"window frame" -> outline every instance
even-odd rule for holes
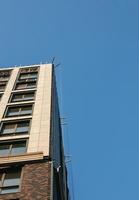
[[[14,90],[19,90],[32,89],[37,88],[37,80],[33,81],[31,81],[25,82],[27,81],[19,82],[18,81],[15,83]],[[17,86],[21,84],[25,84],[26,86],[22,88],[18,88]],[[32,83],[36,84],[32,87],[29,87],[26,85],[31,83]]]
[[[20,74],[25,73],[35,72],[39,72],[40,65],[39,67],[39,65],[35,65],[37,66],[27,67],[20,68]]]
[[[0,126],[0,133],[1,131],[0,136],[0,137],[9,136],[21,135],[21,134],[25,135],[24,134],[26,135],[30,133],[31,123],[31,119],[27,119],[29,120],[23,120],[15,121],[9,122],[11,121],[6,122],[2,122]],[[3,133],[4,125],[11,125],[9,124],[14,124],[15,125],[14,130],[13,132],[9,133]],[[23,133],[23,131],[19,132],[16,131],[18,127],[19,124],[25,123],[26,122],[30,125],[26,126],[28,127],[28,131],[24,131]]]
[[[30,72],[26,73],[20,73],[18,79],[19,82],[23,81],[32,80],[32,79],[37,80],[38,76],[38,72]],[[32,77],[33,74],[37,75],[34,77]],[[21,77],[24,76],[26,77]]]
[[[10,76],[6,76],[4,77],[0,77],[0,82],[3,83],[1,82],[6,82],[7,81],[8,82],[10,78]]]
[[[0,92],[4,92],[6,88],[8,82],[10,78],[12,71],[13,70],[0,70],[0,85],[2,86],[3,84],[4,88],[2,89],[0,89]]]
[[[26,104],[14,105],[10,106],[12,105],[6,107],[6,109],[3,117],[5,118],[16,117],[28,116],[32,116],[33,115],[34,103],[30,103],[32,104]],[[9,111],[7,110],[11,108],[18,108],[19,109],[17,113],[17,114],[9,116],[8,117],[8,113]],[[27,114],[29,113],[25,114],[21,114],[22,112],[22,108],[29,107],[31,106],[32,110],[31,113]]]
[[[15,82],[13,89],[14,90],[19,90],[32,89],[37,88],[38,78],[39,80],[39,74],[40,66],[36,65],[38,66],[24,67],[19,69],[18,75]],[[20,80],[19,82],[19,78],[21,74],[27,74],[30,73],[37,73],[37,78],[28,80],[24,79],[26,80]],[[19,83],[20,84],[26,84],[26,86],[22,88],[18,88]],[[29,83],[33,83],[36,84],[32,87],[28,87],[27,84]]]
[[[10,140],[6,141],[3,142],[2,140],[0,143],[0,148],[1,146],[2,145],[9,145],[8,152],[8,154],[4,155],[0,155],[0,157],[14,156],[26,154],[28,145],[28,138],[25,139],[15,140],[8,141]],[[14,149],[14,145],[19,143],[20,143],[22,143],[20,144],[25,143],[25,154],[24,152],[17,154],[12,154],[12,150]]]
[[[27,101],[34,101],[36,96],[36,90],[29,90],[31,91],[27,91],[18,93],[12,93],[9,100],[9,103],[24,102]],[[24,98],[26,94],[30,94],[31,93],[34,95],[32,99],[26,99]],[[22,95],[23,96],[22,100],[21,98],[14,101],[13,102],[13,97],[16,95]]]
[[[4,82],[0,82],[0,86],[3,86],[4,84],[4,88],[2,89],[0,89],[0,92],[4,92],[6,88],[8,81],[2,81]]]
[[[12,71],[13,70],[7,70],[1,71],[0,69],[0,82],[8,82],[10,78]]]
[[[21,188],[22,174],[22,167],[20,166],[21,167],[17,166],[19,167],[13,167],[1,169],[1,173],[0,174],[1,174],[0,187],[0,195],[2,195],[16,193],[20,192]],[[19,179],[19,183],[18,183],[18,179],[17,182],[18,184],[16,184],[8,185],[4,186],[4,183],[6,179],[6,176],[11,174],[13,173],[14,175],[14,172],[17,176],[15,177]],[[2,193],[3,188],[4,189],[12,189],[15,188],[18,190],[15,192],[13,192],[11,191],[12,192]],[[18,178],[19,173],[20,175]]]
[[[9,69],[5,70],[0,70],[0,77],[10,77],[12,72],[12,69]]]

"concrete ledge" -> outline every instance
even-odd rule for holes
[[[21,154],[20,155],[12,156],[4,157],[0,157],[0,165],[7,164],[17,163],[22,162],[28,162],[32,161],[43,160],[43,152],[37,152],[33,153]]]
[[[29,138],[29,134],[22,134],[24,135],[21,134],[19,135],[9,135],[5,136],[5,135],[0,136],[0,142],[12,140],[13,142],[13,140],[24,139],[28,139]]]
[[[30,104],[34,104],[36,102],[33,100],[28,101],[30,100],[26,101],[21,101],[17,102],[19,101],[15,102],[10,102],[6,105],[9,106],[17,105],[18,106],[22,104],[22,105],[25,104],[23,105]],[[21,117],[21,116],[20,115],[20,117]]]
[[[22,120],[27,120],[25,119],[29,120],[27,119],[32,119],[32,115],[28,115],[24,116],[10,117],[2,118],[1,122],[5,122],[5,121],[9,122],[9,121]]]

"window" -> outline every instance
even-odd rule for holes
[[[0,143],[0,156],[3,156],[16,155],[22,154],[26,152],[26,141],[24,140],[22,141],[16,141],[5,143]]]
[[[12,94],[11,102],[15,102],[24,101],[34,100],[35,93],[33,90],[32,92],[20,93],[18,93]]]
[[[6,117],[23,116],[26,115],[31,115],[32,113],[32,105],[26,105],[22,106],[12,106],[8,107],[6,114]]]
[[[9,79],[9,77],[0,77],[0,81],[8,81]]]
[[[36,86],[36,81],[31,81],[33,82],[27,82],[17,83],[15,89],[19,90],[24,89],[28,89],[37,87]]]
[[[20,80],[33,79],[37,79],[37,77],[38,73],[36,72],[32,72],[34,73],[24,73],[20,74],[19,79]]]
[[[2,169],[0,173],[0,194],[4,194],[11,193],[19,192],[20,181],[21,175],[21,168],[20,168],[14,167],[16,168],[12,168]]]
[[[0,83],[0,92],[4,91],[6,86],[6,82],[2,83]]]
[[[0,81],[8,81],[11,73],[11,70],[8,70],[4,71],[0,71]]]
[[[11,73],[11,70],[7,70],[5,71],[0,71],[0,92],[3,92],[5,89]]]
[[[11,135],[21,134],[25,134],[29,133],[29,129],[30,121],[28,120],[24,121],[12,122],[7,123],[5,122],[3,122],[1,128],[1,136],[4,135],[9,135],[13,134]]]
[[[11,73],[11,70],[3,70],[5,71],[1,70],[3,71],[0,70],[0,78],[3,77],[9,77]]]
[[[40,66],[34,66],[36,67],[24,68],[20,69],[20,73],[26,73],[33,72],[37,72],[39,67]]]

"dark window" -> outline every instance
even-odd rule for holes
[[[21,168],[9,168],[1,170],[0,175],[0,194],[4,194],[11,193],[19,192],[20,181],[21,173]]]
[[[0,156],[16,155],[22,154],[26,152],[26,142],[25,140],[23,141],[16,141],[5,143],[0,143]]]
[[[11,73],[11,70],[7,70],[5,71],[0,71],[0,82],[4,81],[8,81]]]
[[[20,134],[25,134],[29,133],[29,129],[30,121],[28,121],[30,120],[26,121],[10,122],[9,123],[3,122],[2,124],[1,131],[1,135],[5,135],[9,134],[9,135],[13,134],[11,135]]]
[[[22,106],[14,106],[8,107],[6,114],[6,117],[23,116],[26,115],[31,115],[32,113],[32,105],[26,105]]]
[[[20,74],[25,73],[34,72],[38,72],[38,70],[39,66],[35,66],[37,67],[24,68],[20,69]]]
[[[8,81],[9,79],[9,77],[0,77],[0,81],[2,82],[3,81]]]
[[[19,90],[26,89],[35,88],[36,86],[36,81],[32,81],[34,82],[27,82],[17,83],[15,89]]]
[[[5,81],[4,83],[0,83],[0,92],[3,92],[5,89],[7,83]]]
[[[11,102],[15,102],[24,101],[34,100],[35,92],[33,91],[34,92],[29,91],[31,92],[21,93],[12,94]]]
[[[11,70],[7,70],[5,71],[0,71],[0,92],[4,92],[5,89],[11,73]]]
[[[19,79],[20,80],[34,79],[38,79],[37,78],[38,73],[36,72],[32,72],[34,73],[24,73],[20,74]]]

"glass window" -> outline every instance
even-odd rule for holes
[[[20,89],[26,89],[35,88],[36,86],[36,81],[31,82],[19,83],[17,83],[15,89],[20,90],[18,89],[22,90]]]
[[[30,73],[29,76],[29,78],[37,78],[38,73]]]
[[[38,67],[40,66],[35,66],[37,67],[24,68],[20,69],[20,73],[24,73],[37,72],[38,71]]]
[[[32,88],[36,87],[36,82],[29,82],[28,84],[27,82],[27,87],[25,88]]]
[[[21,115],[28,115],[32,114],[32,105],[28,106],[21,107],[20,114]]]
[[[16,86],[15,90],[16,89],[22,89],[26,88],[26,83],[17,83]]]
[[[35,92],[33,91],[34,92],[23,93],[17,94],[19,93],[15,94],[12,94],[12,99],[11,100],[12,102],[25,101],[34,100],[34,98]]]
[[[32,105],[26,105],[22,106],[18,107],[20,106],[16,106],[8,107],[6,114],[6,117],[21,116],[27,115],[31,115],[32,113]]]
[[[10,145],[8,144],[0,144],[0,156],[5,156],[9,155],[10,151]]]
[[[11,70],[7,70],[3,71],[0,70],[0,78],[3,77],[9,77],[11,73]]]
[[[0,81],[8,81],[11,73],[11,70],[7,70],[9,71],[0,71]]]
[[[12,102],[21,101],[22,99],[22,94],[13,94],[12,97],[12,101],[11,99]]]
[[[34,100],[34,98],[35,92],[31,92],[29,93],[25,93],[24,96],[24,100]]]
[[[9,143],[0,143],[0,156],[3,156],[16,155],[22,154],[26,152],[26,141],[13,141],[12,143],[12,141]]]
[[[33,79],[31,78],[36,79],[37,77],[37,72],[33,72],[35,73],[27,73],[23,74],[25,73],[20,74],[19,79],[20,80],[29,79]]]
[[[11,151],[11,155],[17,155],[22,154],[26,152],[26,141],[21,141],[23,142],[17,142],[12,144]]]
[[[8,81],[9,79],[9,77],[5,77],[7,76],[3,77],[0,77],[0,81]]]
[[[15,132],[15,123],[11,124],[13,123],[8,123],[10,124],[6,123],[8,124],[3,124],[2,130],[2,134],[7,134]]]
[[[7,116],[11,117],[9,116],[15,116],[19,115],[20,107],[9,107],[7,112],[6,115]]]
[[[2,125],[1,131],[1,135],[10,134],[21,134],[21,133],[25,134],[29,132],[29,128],[30,122],[29,120],[27,121],[23,121],[13,122],[7,123],[3,122]]]
[[[20,182],[21,174],[21,168],[11,168],[7,169],[3,169],[3,170],[0,174],[1,179],[0,190],[0,194],[14,193],[19,191]]]
[[[0,91],[4,91],[5,87],[6,87],[6,83],[2,84],[0,84]]]
[[[18,123],[16,127],[16,133],[25,133],[29,131],[29,121],[23,121],[25,122]]]
[[[25,79],[29,78],[28,77],[28,74],[21,74],[19,78],[20,80]]]
[[[19,185],[20,181],[20,171],[12,171],[10,172],[5,174],[5,177],[3,182],[3,186],[10,186]]]
[[[17,186],[13,186],[15,187],[9,187],[1,188],[1,194],[15,193],[19,191],[19,187]]]

